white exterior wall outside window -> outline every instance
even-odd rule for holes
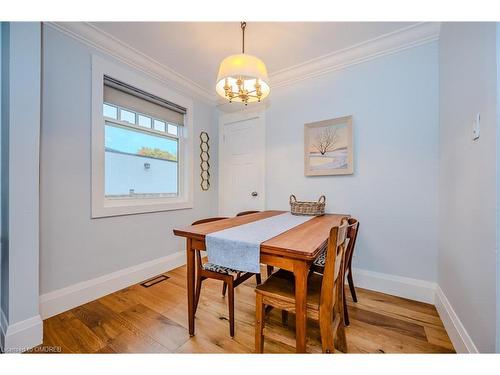
[[[162,120],[153,118],[145,114],[136,113],[113,104],[104,102],[103,111],[105,126],[105,198],[140,198],[177,197],[179,193],[178,176],[179,152],[179,139],[178,134],[182,134],[182,129],[178,131],[178,124],[168,124]],[[124,112],[131,121],[122,121]]]
[[[192,100],[172,92],[162,85],[124,66],[93,55],[92,66],[92,218],[188,208],[192,208],[193,187],[192,182]],[[174,113],[163,115],[160,107],[141,99],[136,99],[133,95],[109,87],[108,78],[130,86],[139,91],[179,106],[186,114]],[[139,105],[142,100],[144,106]]]

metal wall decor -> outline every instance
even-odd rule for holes
[[[209,146],[208,141],[210,140],[208,133],[204,132],[204,131],[200,133],[200,155],[201,163],[200,161],[201,172],[200,177],[201,175],[201,181],[200,185],[202,190],[205,191],[209,190],[210,184],[210,171],[209,173],[210,166],[209,161],[210,157],[209,152]]]

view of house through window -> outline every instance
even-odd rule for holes
[[[103,107],[103,113],[105,124],[105,198],[141,198],[176,197],[179,193],[179,135],[182,130],[181,127],[156,116],[121,106],[112,102],[106,102],[106,95]]]

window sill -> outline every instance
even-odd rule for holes
[[[166,202],[165,201],[161,202],[157,199],[152,199],[148,202],[145,202],[144,199],[108,199],[104,201],[102,206],[92,208],[92,219],[99,218],[140,214],[168,211],[187,209],[192,209],[193,205],[191,201],[181,200]]]

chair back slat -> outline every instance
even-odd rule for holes
[[[341,222],[340,226],[333,227],[330,231],[330,235],[328,243],[328,249],[326,253],[326,258],[321,289],[320,302],[320,315],[322,312],[328,314],[333,313],[334,304],[338,301],[339,294],[342,290],[340,283],[343,282],[345,253],[348,225],[347,218],[343,218]]]
[[[210,217],[212,218],[207,218],[198,220],[193,222],[191,225],[196,225],[211,222],[220,220],[227,219],[227,217]]]
[[[341,254],[337,254],[335,261],[334,277],[334,281],[336,281],[339,276],[342,264],[342,258]],[[340,248],[340,247],[341,246],[337,247]]]
[[[350,266],[352,260],[356,242],[357,237],[359,229],[359,225],[360,225],[358,220],[354,218],[349,218],[348,220],[349,226],[347,236],[348,240],[346,249],[345,262],[346,266]]]
[[[260,212],[261,211],[257,211],[251,210],[253,211],[243,211],[236,214],[237,218],[239,216],[243,216],[256,213]]]
[[[345,251],[348,239],[347,240],[348,227],[348,223],[344,217],[338,231],[336,245],[334,252],[336,252],[335,258],[334,277],[334,281],[336,281],[340,273],[341,267],[344,259]]]

